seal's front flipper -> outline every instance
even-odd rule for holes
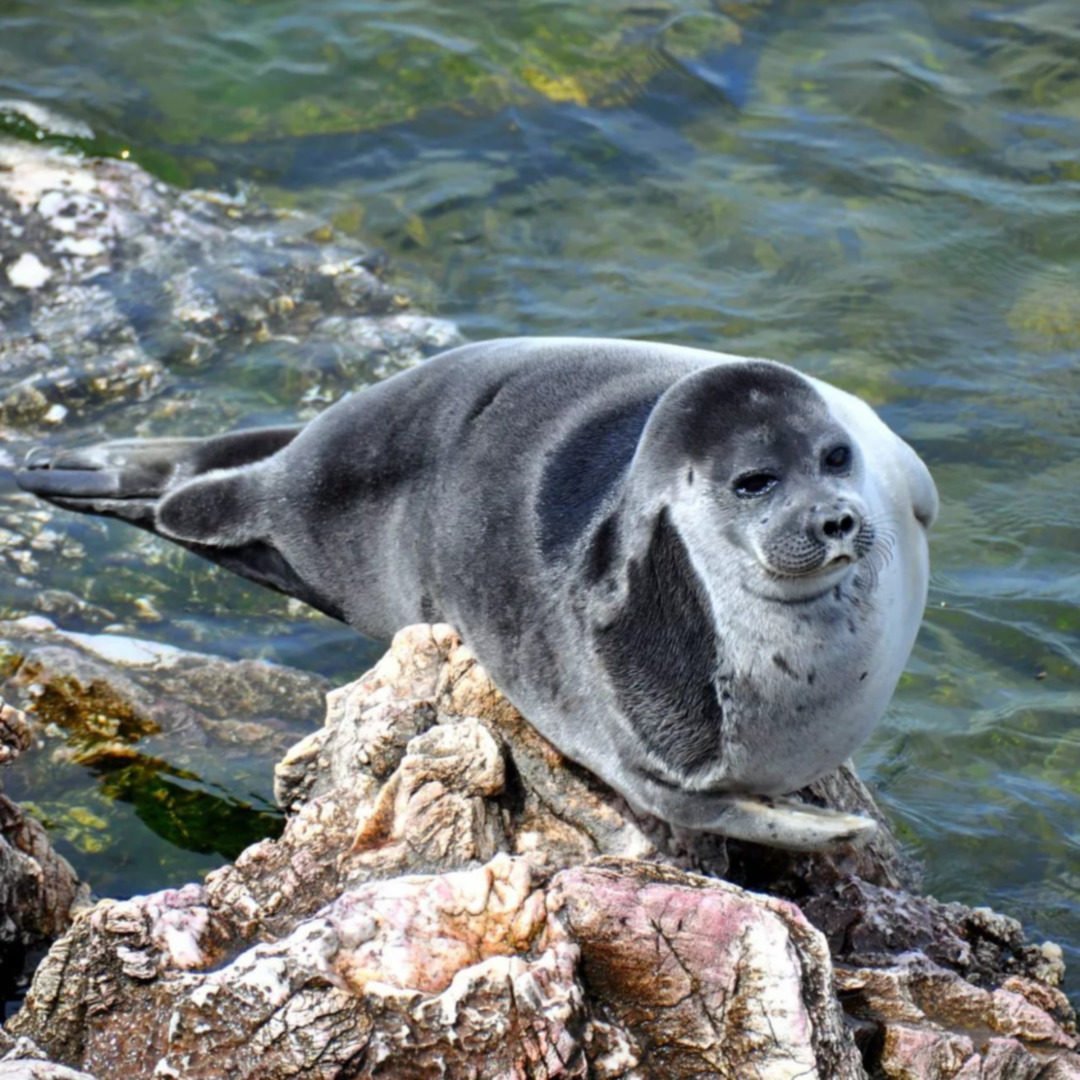
[[[733,838],[796,851],[828,851],[845,846],[861,846],[872,838],[878,826],[872,818],[819,807],[790,800],[746,795],[724,797],[712,822],[701,826],[705,831],[718,832]]]
[[[638,787],[631,801],[648,812],[675,825],[694,830],[721,834],[735,839],[793,851],[825,852],[848,846],[860,846],[869,841],[878,827],[873,818],[815,806],[790,799],[745,794],[685,790],[658,782],[655,777],[637,773]]]

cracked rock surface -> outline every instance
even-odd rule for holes
[[[327,723],[289,750],[277,770],[277,793],[289,816],[283,836],[254,845],[201,883],[120,902],[107,900],[81,914],[40,965],[24,1008],[8,1023],[9,1059],[22,1046],[93,1078],[493,1078],[917,1078],[1056,1080],[1080,1076],[1074,1016],[1058,987],[1062,965],[1053,945],[1031,946],[1008,917],[949,905],[904,890],[910,875],[887,834],[867,851],[839,856],[789,856],[680,833],[635,815],[612,793],[541,740],[501,696],[449,626],[416,626],[400,632],[383,661],[356,683],[330,694]],[[868,794],[848,769],[805,794],[873,812]]]

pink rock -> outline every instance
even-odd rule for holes
[[[573,868],[557,875],[548,894],[549,910],[581,948],[583,976],[592,993],[605,1005],[635,1039],[651,1075],[697,1076],[713,1071],[735,1075],[862,1077],[862,1070],[831,987],[831,967],[825,942],[794,906],[783,901],[749,894],[735,886],[612,859],[599,865]]]

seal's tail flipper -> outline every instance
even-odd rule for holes
[[[134,439],[113,441],[82,448],[66,449],[41,446],[31,451],[15,477],[20,487],[67,509],[121,518],[154,531],[162,531],[156,520],[158,506],[168,495],[195,478],[214,471],[247,465],[271,455],[292,441],[300,427],[258,429],[202,439]]]
[[[180,440],[126,440],[82,448],[68,449],[40,446],[30,451],[15,478],[21,488],[66,509],[121,518],[153,530],[155,506],[177,472],[177,463],[184,458],[186,449]]]
[[[265,540],[258,485],[246,467],[273,455],[295,437],[301,427],[255,429],[202,439],[121,440],[70,450],[42,447],[31,451],[15,477],[20,487],[66,509],[122,519],[165,537],[245,577],[298,598],[335,617],[342,617],[337,605],[318,594],[300,578],[285,558]]]

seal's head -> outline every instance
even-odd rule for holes
[[[810,381],[787,367],[766,361],[716,365],[683,378],[658,403],[643,439],[655,482],[662,483],[674,517],[703,562],[736,562],[740,587],[757,598],[785,603],[804,603],[828,595],[875,549],[876,531],[863,493],[866,466],[856,441],[835,418]]]

